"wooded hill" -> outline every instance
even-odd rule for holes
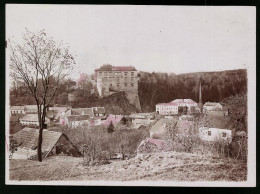
[[[203,103],[208,101],[215,102],[219,102],[224,98],[238,94],[242,92],[247,92],[247,71],[243,69],[235,70],[213,72],[204,72],[181,74],[177,75],[173,74],[161,73],[154,73],[140,72],[139,89],[139,94],[142,110],[143,111],[154,111],[156,103],[169,102],[175,99],[182,98],[188,98],[192,99],[197,102],[199,101],[199,82],[201,79],[202,89],[202,99]]]
[[[170,73],[157,73],[139,72],[140,79],[138,89],[142,112],[151,112],[155,111],[155,106],[157,103],[168,102],[178,98],[190,98],[197,102],[199,99],[199,85],[200,79],[202,86],[202,97],[203,103],[208,101],[215,102],[219,102],[225,98],[234,95],[247,92],[247,71],[243,69],[236,70],[213,72],[205,72],[181,74],[177,75]],[[55,104],[67,104],[73,107],[105,106],[109,113],[125,114],[136,111],[134,107],[128,101],[123,92],[109,96],[99,99],[98,94],[90,94],[91,87],[90,83],[85,84],[85,87],[80,89],[73,89],[75,82],[68,80],[60,86],[54,101]],[[29,92],[24,86],[10,92],[10,106],[16,105],[35,104],[33,98],[29,96]],[[68,102],[68,93],[73,93],[77,96],[77,100],[74,102]]]

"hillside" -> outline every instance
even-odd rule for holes
[[[155,104],[163,102],[169,102],[178,98],[190,98],[197,102],[198,102],[199,90],[199,82],[201,79],[202,87],[202,99],[203,103],[209,101],[214,102],[218,102],[230,96],[238,94],[243,92],[247,92],[247,71],[243,68],[238,70],[234,70],[214,72],[203,72],[182,74],[176,75],[172,73],[157,73],[139,72],[140,77],[138,91],[142,112],[150,112],[155,110]],[[93,87],[90,82],[80,89],[73,89],[74,83],[70,80],[66,80],[60,87],[54,100],[53,104],[68,104],[74,107],[106,106],[110,112],[115,112],[115,110],[119,111],[119,114],[125,114],[132,111],[137,111],[129,102],[123,93],[114,94],[104,98],[100,99],[97,94],[91,94],[90,90]],[[29,93],[24,86],[15,91],[11,90],[10,105],[22,105],[26,102],[28,104],[34,104],[34,100],[29,94]],[[74,102],[68,102],[68,93],[72,93],[77,96],[77,100]]]
[[[41,163],[36,161],[24,160],[10,160],[10,180],[29,180],[33,181],[38,180],[46,181],[55,180],[93,180],[120,181],[143,180],[149,180],[158,181],[162,180],[183,181],[245,181],[247,174],[247,168],[245,163],[241,163],[237,160],[227,159],[223,159],[214,157],[204,156],[186,153],[170,152],[164,152],[137,156],[128,160],[120,161],[114,161],[110,164],[97,166],[83,166],[82,163],[83,159],[63,156],[58,156],[47,158]]]
[[[201,79],[202,89],[202,99],[203,103],[209,101],[214,102],[218,102],[227,97],[241,93],[247,91],[247,71],[244,69],[240,69],[238,70],[234,70],[214,72],[204,72],[181,74],[177,75],[173,74],[161,73],[154,73],[140,72],[139,89],[139,94],[141,105],[143,111],[153,111],[157,103],[165,102],[169,102],[175,99],[182,98],[188,98],[192,99],[198,103],[199,97],[199,82]]]

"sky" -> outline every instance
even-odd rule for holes
[[[15,40],[21,38],[27,27],[31,31],[35,32],[45,29],[47,34],[53,37],[58,41],[62,40],[70,45],[70,52],[75,55],[75,59],[77,66],[76,73],[93,73],[95,69],[99,67],[103,64],[110,64],[116,66],[135,66],[137,70],[152,72],[183,73],[209,71],[217,71],[235,69],[255,68],[256,62],[256,32],[255,7],[217,7],[195,6],[144,6],[122,5],[29,5],[6,5],[6,38],[12,38]]]

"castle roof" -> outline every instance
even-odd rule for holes
[[[99,68],[94,70],[97,71],[137,71],[134,66],[116,66],[108,65],[104,65]]]

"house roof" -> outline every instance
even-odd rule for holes
[[[72,108],[71,114],[74,115],[88,115],[90,117],[94,117],[94,112],[92,108],[74,108],[73,110]]]
[[[156,105],[172,106],[178,106],[180,104],[184,104],[182,103],[189,104],[198,104],[191,99],[176,99],[168,103],[160,103]]]
[[[37,105],[26,105],[24,106],[26,110],[31,109],[36,109],[37,111]]]
[[[104,65],[99,68],[94,70],[97,71],[137,71],[134,66],[116,66],[108,65]]]
[[[24,106],[12,106],[11,105],[10,110],[24,110]]]
[[[10,116],[10,122],[15,122],[19,121],[19,117],[17,116]]]
[[[92,107],[94,112],[94,114],[105,114],[105,108],[103,107]]]
[[[89,119],[89,115],[69,115],[71,116],[66,116],[69,122],[76,121],[81,121],[88,120]]]
[[[171,102],[179,104],[181,103],[192,104],[198,104],[191,99],[176,99]]]
[[[203,105],[206,106],[215,106],[220,103],[212,102],[207,102]]]
[[[114,125],[115,125],[119,123],[124,116],[122,115],[116,115],[110,114],[106,120],[105,121],[104,120],[102,124],[106,126],[109,126],[112,121],[113,126]]]
[[[134,118],[138,119],[136,118],[140,119],[138,118],[142,119],[149,118],[153,118],[156,116],[154,114],[150,113],[131,113],[129,117],[130,118],[136,119]]]
[[[155,124],[155,126],[154,124],[150,130],[150,132],[154,132],[160,129],[165,123],[169,123],[171,121],[168,119],[163,119],[165,118],[158,120]]]
[[[37,149],[33,149],[36,148],[38,140],[39,131],[38,129],[30,128],[24,128],[20,130],[20,131],[13,135],[15,139],[16,139],[20,149],[20,152],[16,153],[15,151],[16,154],[26,154],[28,153],[23,151],[28,150],[29,150],[31,156],[32,155],[36,155],[37,153]],[[52,150],[53,147],[57,142],[62,135],[62,133],[61,132],[57,132],[45,130],[43,130],[42,153],[47,152],[47,153]]]
[[[19,120],[23,121],[31,121],[38,122],[38,114],[27,114]],[[45,119],[49,120],[47,119],[50,119],[46,117]]]

